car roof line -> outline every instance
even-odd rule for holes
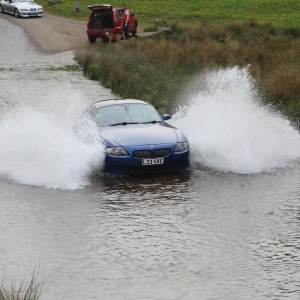
[[[137,99],[125,98],[127,99],[121,98],[108,98],[110,99],[105,99],[94,102],[95,103],[99,103],[107,101],[116,101],[123,100],[121,101],[125,100],[124,101],[128,100],[139,101],[144,102],[148,103],[147,102],[143,100]]]
[[[100,100],[95,102],[94,103],[94,104],[107,101],[120,100],[125,100],[122,98],[111,98],[109,99]]]
[[[113,98],[115,99],[110,99],[102,100],[101,102],[101,100],[94,103],[92,104],[96,107],[106,106],[110,105],[121,104],[137,103],[144,104],[152,105],[142,100],[134,99],[126,99],[120,98],[122,99],[117,99]]]

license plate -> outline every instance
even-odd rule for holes
[[[143,159],[142,162],[143,165],[155,165],[164,164],[164,158],[155,158],[153,159]]]

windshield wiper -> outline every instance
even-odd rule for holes
[[[153,120],[151,121],[142,122],[142,124],[152,124],[150,123],[154,124],[157,123],[161,123],[161,121]]]
[[[136,122],[120,122],[118,123],[111,124],[108,126],[112,126],[125,125],[123,126],[130,124],[140,124]]]

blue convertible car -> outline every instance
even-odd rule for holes
[[[189,145],[186,136],[178,129],[164,122],[170,118],[170,115],[160,116],[153,106],[143,101],[126,99],[128,100],[113,100],[101,101],[94,103],[93,113],[97,123],[100,128],[106,152],[105,164],[104,171],[114,174],[141,174],[156,173],[175,172],[185,169],[189,163]]]

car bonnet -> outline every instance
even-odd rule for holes
[[[103,138],[107,140],[112,143],[114,142],[120,145],[125,146],[141,145],[156,144],[177,144],[177,135],[175,129],[166,125],[162,124],[137,124],[135,125],[129,125],[112,127],[108,127],[103,129],[102,134]]]
[[[42,8],[42,6],[34,2],[30,1],[26,2],[22,2],[14,3],[14,7],[15,6],[20,9],[25,8],[23,9],[36,8]]]

